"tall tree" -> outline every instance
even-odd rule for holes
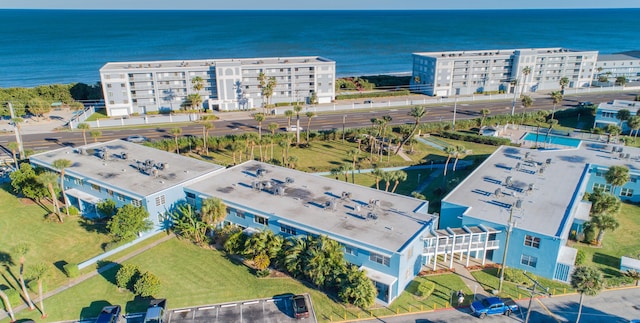
[[[576,323],[579,323],[581,315],[584,295],[593,296],[597,295],[604,287],[604,278],[601,271],[594,267],[578,266],[571,275],[571,286],[577,290],[580,294],[579,309],[576,321]]]
[[[16,320],[13,310],[12,306],[8,297],[4,291],[0,289],[0,297],[2,300],[5,306],[6,312],[8,313],[10,320],[10,322],[15,322]]]
[[[565,88],[570,85],[570,81],[568,77],[563,77],[559,80],[559,84],[561,87],[561,95],[564,95],[565,93]]]
[[[295,114],[293,110],[286,110],[284,113],[284,114],[287,119],[287,128],[290,128],[291,126],[291,120],[294,115]]]
[[[605,230],[613,231],[619,227],[619,223],[614,215],[606,214],[598,214],[591,216],[589,223],[598,229],[598,233],[596,241],[598,245],[601,245],[604,235]]]
[[[480,110],[480,112],[482,116],[480,124],[480,130],[481,130],[484,124],[484,122],[486,118],[491,112],[489,109],[485,108],[484,108]]]
[[[380,188],[379,186],[380,180],[383,176],[384,171],[382,169],[378,168],[374,168],[372,172],[373,176],[374,174],[376,185],[376,189],[379,190]]]
[[[262,137],[262,123],[265,119],[266,117],[264,113],[255,113],[253,116],[254,119],[257,123],[258,121],[258,128],[259,132],[258,139],[261,139]]]
[[[73,164],[71,160],[65,159],[57,159],[53,161],[52,166],[60,172],[60,190],[63,197],[65,204],[66,215],[69,216],[69,208],[70,204],[65,192],[64,185],[65,169],[71,167]]]
[[[25,268],[26,256],[30,249],[30,246],[26,243],[22,242],[17,245],[13,248],[13,252],[19,259],[19,281],[22,289],[23,295],[25,299],[30,310],[36,309],[33,303],[26,287],[24,275]]]
[[[279,127],[280,126],[276,123],[270,123],[268,126],[269,131],[270,129],[271,135],[270,140],[271,156],[269,159],[269,160],[273,160],[274,152],[274,140],[276,135],[275,132]]]
[[[615,165],[610,167],[604,175],[605,179],[607,183],[612,185],[612,194],[616,196],[616,187],[620,187],[626,184],[630,179],[630,171],[628,167],[624,165]]]
[[[36,280],[38,288],[38,295],[40,303],[41,318],[46,318],[47,316],[44,305],[43,282],[50,272],[50,268],[48,264],[40,262],[28,268],[27,276],[28,276],[30,280]]]
[[[452,170],[453,171],[455,172],[457,165],[458,162],[460,158],[464,158],[465,157],[467,153],[467,149],[463,146],[462,145],[458,145],[453,149],[455,149],[454,154],[455,159]]]
[[[202,220],[213,228],[217,227],[219,223],[220,223],[224,220],[226,216],[227,210],[226,206],[221,199],[217,198],[207,198],[202,202],[201,213]]]
[[[394,194],[400,182],[403,182],[407,180],[407,173],[401,170],[397,170],[399,171],[394,171],[394,177],[393,175],[394,185],[391,191]]]
[[[57,216],[61,224],[64,220],[60,211],[60,207],[59,207],[57,195],[53,185],[57,183],[58,175],[54,173],[50,172],[46,172],[41,174],[37,177],[37,181],[44,186],[48,188],[49,192],[54,208],[54,212]]]
[[[299,145],[300,143],[300,112],[301,112],[303,107],[299,105],[295,105],[294,104],[293,109],[296,115],[296,145]]]
[[[553,105],[553,107],[551,119],[554,119],[556,110],[557,104],[561,103],[563,99],[563,92],[555,91],[554,91],[550,94],[552,99]]]
[[[396,156],[409,139],[412,138],[419,126],[422,117],[427,114],[427,112],[423,106],[417,106],[412,108],[408,115],[414,118],[414,126],[411,131],[409,135],[405,137],[396,150],[395,152]]]
[[[309,111],[305,114],[308,119],[306,135],[306,139],[308,145],[309,142],[310,134],[310,129],[312,118],[316,116],[315,112]]]
[[[112,236],[119,241],[124,241],[133,240],[139,233],[147,231],[153,228],[152,222],[148,219],[149,215],[146,209],[142,206],[134,206],[130,204],[127,204],[120,208],[119,208],[115,215],[111,218],[107,224],[107,228]]]
[[[90,130],[90,135],[94,140],[94,142],[97,142],[100,137],[102,136],[102,132],[99,130],[92,130],[91,132]]]
[[[522,95],[521,98],[521,102],[524,108],[522,118],[522,123],[524,123],[524,121],[526,113],[526,109],[532,106],[534,101],[532,97],[527,95]]]
[[[347,152],[347,156],[352,158],[352,169],[356,170],[356,163],[360,154],[361,151],[355,148],[353,149],[352,149]]]
[[[616,85],[619,85],[623,87],[627,84],[627,78],[624,76],[620,76],[616,77],[616,82],[615,80]]]
[[[19,149],[19,146],[17,142],[9,142],[7,145],[7,147],[12,153],[13,158],[15,166],[15,169],[18,170],[19,168],[17,156],[17,153]]]
[[[169,130],[170,134],[174,137],[176,148],[176,152],[177,154],[181,153],[179,152],[178,135],[179,137],[182,132],[182,129],[178,127],[176,127]]]
[[[82,132],[84,143],[84,145],[87,145],[86,132],[86,131],[90,129],[90,125],[87,123],[79,123],[77,126],[77,128],[81,130]]]
[[[587,198],[591,203],[590,215],[603,214],[611,214],[613,215],[620,211],[621,203],[620,199],[613,195],[605,192],[601,189],[595,189],[592,193],[588,194]]]
[[[185,104],[184,105],[186,109],[186,106],[190,106],[193,109],[200,109],[203,102],[203,100],[200,94],[198,93],[194,93],[187,95]]]
[[[531,72],[531,68],[530,66],[526,66],[522,68],[522,75],[523,75],[522,79],[522,83],[521,92],[520,91],[521,97],[524,93],[525,87],[527,83],[527,77]]]
[[[190,240],[196,244],[201,245],[207,241],[206,234],[209,227],[194,211],[191,207],[191,204],[179,204],[174,211],[170,213],[173,224],[173,229],[177,235],[189,240]]]
[[[214,129],[215,127],[212,123],[208,121],[204,121],[202,124],[203,136],[203,148],[206,154],[208,155],[209,151],[208,146],[208,137],[210,130]]]
[[[448,164],[451,158],[455,155],[456,149],[452,146],[448,146],[444,148],[444,151],[447,155],[447,159],[444,167],[444,171],[443,176],[446,177],[448,166]]]
[[[622,129],[623,123],[623,122],[627,121],[631,116],[631,112],[629,110],[625,109],[622,109],[617,112],[616,117],[619,121],[619,125]]]
[[[638,131],[640,128],[640,116],[636,115],[632,116],[631,116],[627,122],[628,127],[631,129],[629,134],[634,133],[634,142],[637,137]]]

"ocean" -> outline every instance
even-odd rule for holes
[[[0,10],[0,87],[29,87],[46,84],[81,82],[91,84],[99,82],[99,70],[105,63],[119,61],[178,60],[213,58],[275,57],[307,55],[322,56],[336,61],[338,76],[408,73],[412,67],[411,53],[431,51],[552,47],[599,51],[609,53],[640,49],[640,26],[637,22],[640,9],[569,9],[563,10],[385,11],[99,11],[77,10]]]

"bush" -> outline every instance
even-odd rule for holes
[[[38,289],[38,284],[36,279],[31,279],[27,284],[28,289],[37,294],[39,292]],[[47,289],[47,280],[43,280],[42,285],[43,289],[43,293],[46,293]]]
[[[605,283],[608,288],[615,287],[630,285],[634,283],[634,279],[625,276],[622,276],[618,277],[611,277],[605,278]]]
[[[351,94],[336,95],[336,100],[356,99],[365,98],[374,98],[385,97],[402,96],[406,96],[410,94],[410,91],[406,90],[402,90],[398,91],[394,91],[374,92],[361,93]]]
[[[78,265],[75,263],[68,263],[63,266],[63,269],[66,276],[70,278],[74,278],[79,276],[79,272]]]
[[[578,250],[576,256],[575,265],[580,265],[584,264],[584,263],[586,259],[586,255],[584,251],[582,250]]]
[[[158,294],[160,289],[160,281],[158,277],[148,271],[143,274],[140,277],[134,284],[134,293],[142,297],[151,297]]]
[[[74,206],[69,206],[69,214],[72,216],[78,216],[80,213],[80,211]]]
[[[511,141],[509,138],[502,138],[496,137],[484,136],[473,134],[464,133],[447,131],[443,131],[440,135],[442,137],[451,139],[477,143],[497,146],[506,145],[510,145]]]
[[[432,281],[424,280],[419,285],[417,289],[417,295],[423,297],[427,297],[431,295],[435,289],[435,285]]]
[[[529,285],[530,281],[529,280],[524,274],[521,270],[516,269],[512,268],[507,268],[505,269],[504,270],[504,279],[507,281],[512,282],[518,284]]]
[[[134,286],[140,276],[140,270],[138,266],[130,264],[124,264],[118,271],[116,274],[116,285],[120,288],[127,289],[131,290]]]
[[[265,268],[267,269],[259,270],[256,273],[257,277],[261,278],[268,277],[270,274],[270,270],[269,268]]]
[[[103,244],[102,247],[105,252],[114,249],[120,245],[120,242],[112,241]]]

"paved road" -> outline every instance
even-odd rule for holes
[[[344,123],[345,128],[370,126],[372,118],[390,115],[393,119],[391,124],[411,124],[415,121],[407,115],[409,107],[401,108],[362,110],[344,110],[333,113],[322,113],[312,119],[311,128],[315,130],[321,130],[342,129]],[[63,146],[78,146],[84,143],[81,131],[76,130],[72,132],[65,131],[23,134],[24,148],[39,151],[48,150]],[[210,131],[210,135],[215,136],[253,131],[257,132],[257,122],[247,114],[219,113],[222,119],[214,122],[215,128]],[[510,113],[512,103],[508,101],[457,102],[456,120],[472,119],[480,117],[480,110],[486,108],[492,110],[490,115]],[[156,128],[110,130],[106,128],[101,129],[102,135],[98,140],[103,141],[115,139],[121,139],[134,134],[146,136],[151,139],[172,138],[168,131],[176,125],[164,125]],[[574,106],[579,101],[605,102],[614,99],[634,99],[636,93],[628,92],[585,94],[567,96],[563,102],[564,106]],[[428,113],[423,119],[424,122],[445,121],[453,119],[454,103],[442,103],[444,104],[427,107]],[[527,111],[533,111],[542,109],[549,110],[553,107],[551,99],[546,96],[540,96],[535,99],[534,106]],[[196,124],[181,126],[183,136],[193,135],[202,136],[202,126]],[[263,123],[263,131],[269,131],[265,129],[269,123],[276,123],[283,128],[287,126],[288,120],[284,116],[269,117]],[[9,142],[16,141],[12,133],[0,135],[0,145],[4,146]],[[301,114],[300,123],[303,128],[307,128],[307,118]],[[522,113],[523,109],[517,104],[516,113]],[[233,115],[233,120],[226,120]],[[87,133],[88,141],[92,140]]]
[[[632,288],[608,291],[603,292],[593,298],[585,295],[580,323],[605,323],[628,322],[632,319],[640,319],[640,288]],[[579,295],[571,295],[537,299],[533,301],[532,310],[529,322],[534,323],[575,322],[578,310]],[[469,308],[450,309],[421,314],[397,316],[359,321],[369,323],[402,323],[413,322],[417,323],[464,322],[478,320],[469,314]],[[509,317],[503,316],[495,316],[487,317],[485,321],[493,323],[504,323],[523,322],[526,316],[529,300],[525,299],[517,302],[522,309],[522,313],[515,313]]]

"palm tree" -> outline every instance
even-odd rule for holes
[[[570,81],[568,77],[563,77],[559,80],[559,84],[561,87],[561,95],[564,95],[565,91],[565,89],[570,83]]]
[[[388,193],[391,182],[395,180],[396,176],[397,176],[395,172],[391,171],[392,172],[386,172],[382,174],[381,178],[384,182],[385,180],[385,191]]]
[[[407,177],[407,173],[401,170],[399,170],[394,172],[395,174],[395,176],[393,178],[395,182],[394,185],[393,190],[392,188],[391,192],[394,193],[396,189],[400,182],[402,182],[406,181]]]
[[[102,132],[99,130],[92,130],[91,132],[90,130],[90,135],[94,140],[94,142],[97,142],[100,137],[102,136]]]
[[[203,100],[199,93],[193,93],[188,95],[187,95],[185,104],[189,103],[187,104],[193,109],[199,109],[201,105],[203,102]]]
[[[445,178],[447,174],[448,164],[451,158],[452,157],[453,157],[456,151],[456,149],[455,148],[451,146],[448,146],[444,148],[444,151],[447,155],[447,159],[444,168],[444,173],[443,175]]]
[[[300,113],[303,107],[299,105],[295,105],[293,108],[296,115],[296,145],[299,145],[300,143]]]
[[[640,117],[639,115],[635,115],[630,117],[627,122],[627,126],[631,129],[630,134],[634,132],[635,130],[634,137],[634,142],[637,137],[638,131],[640,128]]]
[[[5,308],[10,318],[10,322],[15,322],[16,320],[10,301],[8,297],[4,291],[0,289],[0,297],[5,305]]]
[[[621,203],[620,199],[613,195],[605,192],[601,189],[595,189],[593,193],[588,194],[588,200],[591,204],[590,214],[591,216],[599,214],[617,214],[621,208]]]
[[[205,154],[209,155],[208,154],[209,152],[208,149],[208,137],[209,131],[215,128],[215,126],[210,122],[204,122],[203,124],[202,122],[203,130],[203,143]]]
[[[261,113],[258,113],[254,114],[254,120],[258,122],[258,128],[259,132],[258,139],[261,139],[262,137],[262,123],[265,119],[266,118],[265,114]]]
[[[395,155],[397,155],[402,148],[410,138],[412,138],[414,134],[418,128],[420,121],[423,116],[427,114],[427,112],[423,106],[418,106],[412,108],[408,115],[414,118],[414,126],[412,129],[411,133],[407,136],[405,138],[399,145],[396,151],[395,150]]]
[[[622,109],[617,112],[616,117],[619,121],[619,125],[622,129],[622,126],[623,122],[628,120],[631,116],[631,114],[629,110],[625,109]]]
[[[312,118],[316,116],[317,115],[313,112],[309,111],[305,114],[308,119],[306,138],[307,144],[309,143],[310,129],[311,122]]]
[[[556,108],[557,104],[561,103],[563,99],[563,92],[555,91],[550,93],[551,96],[553,104],[553,110],[552,114],[551,119],[554,119],[555,113]]]
[[[284,113],[284,114],[287,118],[288,123],[287,124],[288,128],[292,127],[291,126],[291,119],[293,116],[295,114],[293,110],[286,110]]]
[[[177,206],[175,210],[169,214],[173,223],[173,229],[177,235],[192,241],[201,246],[206,240],[206,234],[210,226],[199,218],[192,208],[190,204],[185,203]]]
[[[465,157],[467,153],[467,151],[465,147],[461,145],[457,145],[454,149],[455,150],[454,152],[455,160],[453,166],[452,171],[455,172],[458,160]]]
[[[279,147],[281,148],[282,154],[282,165],[285,166],[286,164],[286,153],[290,144],[287,139],[284,140],[280,140],[278,143]]]
[[[65,202],[66,215],[69,216],[69,208],[70,204],[66,195],[64,187],[64,183],[65,169],[71,167],[73,164],[73,162],[67,159],[58,159],[53,161],[52,166],[56,169],[60,171],[60,189],[63,196],[63,198]]]
[[[347,156],[351,157],[352,159],[352,168],[355,169],[356,169],[356,163],[359,155],[361,151],[355,148],[353,149],[352,149],[347,152]]]
[[[33,303],[27,290],[24,278],[24,271],[25,257],[28,252],[30,248],[28,244],[23,242],[24,243],[20,243],[13,248],[13,253],[19,257],[20,268],[19,269],[19,280],[24,296],[24,297],[27,302],[29,309],[32,310],[36,308]]]
[[[76,127],[82,131],[82,133],[84,141],[84,145],[87,145],[86,132],[86,131],[90,129],[90,125],[87,123],[79,123]]]
[[[352,171],[352,168],[350,164],[349,163],[345,163],[339,166],[339,170],[343,173],[345,178],[345,182],[348,182],[348,174],[351,169]]]
[[[7,148],[10,150],[11,150],[13,158],[15,165],[15,169],[18,170],[19,168],[17,156],[17,154],[16,154],[19,149],[19,146],[17,142],[10,142],[7,144]]]
[[[379,168],[374,168],[372,172],[373,176],[374,174],[376,185],[376,189],[378,190],[380,189],[379,184],[380,180],[383,176],[384,171]]]
[[[598,214],[591,217],[590,224],[594,226],[594,227],[598,229],[598,234],[596,240],[598,245],[601,245],[605,230],[609,230],[612,231],[618,228],[620,224],[615,217],[615,216],[607,214]]]
[[[197,92],[200,92],[204,87],[204,81],[201,76],[196,76],[191,79],[191,81],[193,89]]]
[[[268,128],[271,132],[270,144],[271,152],[271,158],[268,160],[273,160],[274,150],[274,144],[275,132],[279,127],[280,126],[276,123],[270,123],[268,126]]]
[[[201,211],[201,217],[203,221],[213,228],[217,227],[219,223],[223,221],[226,216],[226,212],[227,210],[226,206],[221,199],[217,198],[207,198],[202,202]]]
[[[628,167],[624,165],[615,165],[610,167],[604,175],[605,179],[607,183],[612,185],[612,195],[616,195],[615,191],[616,187],[622,186],[626,184],[630,179],[630,171]]]
[[[46,187],[47,187],[54,207],[54,212],[57,216],[60,222],[63,223],[64,221],[59,209],[58,200],[56,193],[55,194],[54,183],[55,185],[59,176],[54,173],[50,172],[46,172],[41,174],[37,177],[37,181]]]
[[[289,168],[294,169],[295,169],[295,166],[299,160],[299,158],[297,156],[291,155],[287,158],[287,164]]]
[[[626,85],[627,81],[626,77],[624,76],[617,76],[616,79],[615,83],[623,87]]]
[[[49,264],[44,263],[37,263],[29,268],[27,276],[31,279],[35,279],[37,281],[38,289],[38,295],[40,302],[40,310],[42,314],[40,318],[46,318],[47,316],[44,306],[43,299],[44,301],[43,288],[43,281],[47,276],[50,270]]]
[[[608,124],[605,129],[605,130],[608,134],[608,142],[612,141],[611,140],[611,137],[617,137],[621,132],[621,128],[618,126],[614,124]]]
[[[521,90],[520,94],[523,95],[526,83],[527,83],[526,78],[527,80],[527,76],[531,73],[531,67],[527,66],[524,66],[522,70],[523,77],[522,80]]]
[[[311,236],[307,236],[305,237],[292,237],[288,239],[284,243],[284,267],[292,276],[297,278],[302,276],[304,273],[303,269],[304,265],[307,261],[305,257],[307,253],[308,246],[311,241]]]
[[[484,108],[480,110],[480,112],[482,116],[480,124],[480,129],[482,129],[484,122],[486,118],[491,112],[489,109],[485,108]]]
[[[522,95],[521,100],[523,107],[524,107],[522,119],[522,123],[524,123],[525,113],[526,115],[526,109],[532,106],[534,101],[533,101],[532,97],[531,97],[527,95]]]
[[[24,119],[19,117],[11,118],[11,122],[14,124],[18,140],[17,141],[19,146],[18,150],[21,158],[25,158],[24,154],[24,150],[23,141],[21,135],[21,125],[24,121]]]
[[[576,321],[576,323],[579,323],[581,314],[584,294],[591,296],[597,295],[604,287],[604,278],[601,271],[594,267],[578,266],[571,276],[571,286],[577,290],[580,294],[579,309]]]
[[[178,127],[177,127],[170,129],[170,133],[174,138],[176,146],[176,153],[179,154],[178,136],[182,133],[182,129]]]

